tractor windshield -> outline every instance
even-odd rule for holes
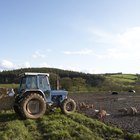
[[[26,78],[26,88],[29,89],[37,89],[38,88],[37,85],[37,77],[35,76],[29,76],[27,77]]]

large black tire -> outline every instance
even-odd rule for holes
[[[65,114],[70,114],[75,112],[76,108],[76,104],[74,100],[70,99],[65,99],[62,103],[61,107],[61,111]]]
[[[27,119],[37,119],[41,117],[45,114],[46,108],[46,103],[43,97],[37,93],[32,93],[24,97],[20,104],[20,111],[22,115],[22,118]]]

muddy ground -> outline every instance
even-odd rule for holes
[[[108,124],[114,125],[125,130],[126,131],[133,133],[140,133],[140,93],[131,93],[127,92],[129,93],[120,93],[117,95],[113,95],[110,93],[71,93],[69,96],[75,100],[77,104],[81,102],[84,102],[88,104],[93,104],[95,109],[103,109],[107,111],[110,115],[105,118],[105,123],[110,123]],[[136,116],[128,115],[124,115],[117,111],[120,109],[126,107],[126,108],[130,108],[131,106],[134,107],[136,107],[138,111],[138,113]],[[95,118],[95,114],[94,109],[85,109],[87,110],[82,110],[81,113],[84,113],[89,116],[93,118]]]

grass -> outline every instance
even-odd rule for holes
[[[124,91],[128,91],[130,89],[136,89],[136,86],[138,82],[139,77],[137,76],[139,75],[129,74],[112,74],[108,75],[105,75],[107,83],[104,87],[104,89],[107,89],[108,86],[110,89],[111,90]],[[139,91],[138,87],[137,90],[138,91]]]
[[[29,120],[31,119],[25,120],[20,120],[15,113],[9,112],[0,114],[0,140],[45,140],[43,139],[52,140],[123,140],[127,139],[134,140],[138,140],[140,139],[140,135],[136,135],[127,133],[125,133],[120,129],[115,127],[109,126],[103,123],[93,119],[87,117],[81,114],[77,113],[75,113],[71,115],[64,115],[59,111],[57,111],[50,114],[46,115],[45,115],[41,118],[37,120]]]
[[[0,88],[18,88],[19,86],[19,84],[0,84]]]
[[[137,78],[137,75],[131,74],[115,74],[110,76],[115,77],[117,77],[129,79],[133,79]]]
[[[130,83],[131,84],[136,82],[137,78],[137,76],[132,74],[114,74],[116,75],[111,75],[107,76],[107,78],[111,78],[112,80],[116,82],[116,81],[124,83]]]

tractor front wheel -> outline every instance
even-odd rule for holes
[[[74,112],[75,112],[76,108],[76,104],[74,100],[70,99],[66,99],[62,102],[61,109],[64,114],[70,114]]]
[[[33,119],[37,119],[41,117],[45,114],[46,110],[46,104],[44,99],[40,94],[36,93],[32,93],[28,95],[24,97],[25,98],[21,101],[20,106],[21,111],[23,118]]]

